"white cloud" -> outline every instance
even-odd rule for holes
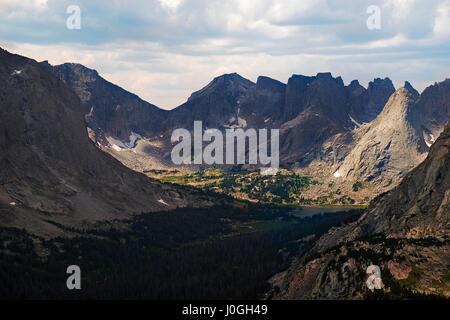
[[[0,6],[10,5],[13,6],[29,7],[36,8],[44,7],[47,5],[48,1],[49,0],[24,0],[20,1],[14,0],[0,0]]]
[[[72,0],[0,0],[0,42],[13,51],[41,60],[48,59],[52,63],[79,62],[97,70],[108,79],[160,106],[171,108],[183,102],[191,92],[205,85],[215,76],[229,72],[237,72],[255,81],[257,76],[264,74],[285,82],[292,73],[314,74],[320,71],[331,71],[349,81],[356,77],[366,83],[376,76],[390,76],[399,84],[408,79],[419,88],[450,76],[450,0],[303,0],[136,0],[132,3],[122,0],[109,1],[93,0],[82,4],[83,29],[78,32],[70,32],[65,28],[66,8]],[[370,32],[366,27],[367,5],[380,4],[382,17],[382,30]]]
[[[450,0],[449,2],[448,0],[443,2],[438,6],[437,11],[437,15],[434,21],[433,31],[434,35],[438,38],[442,38],[449,37],[450,35]]]
[[[369,49],[376,48],[392,48],[398,46],[404,45],[404,44],[408,43],[409,40],[404,34],[400,33],[393,37],[385,39],[377,40],[369,42],[365,47]]]
[[[162,6],[162,7],[172,11],[175,11],[182,2],[182,0],[158,0]]]

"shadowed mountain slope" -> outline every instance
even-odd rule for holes
[[[103,219],[122,218],[135,213],[165,210],[190,205],[211,204],[208,199],[191,191],[168,186],[148,178],[125,167],[121,163],[97,148],[88,137],[84,117],[84,109],[77,95],[45,68],[33,60],[0,50],[0,132],[0,224],[10,226],[18,226],[40,234],[52,234],[59,231],[57,227],[44,221],[49,220],[66,225],[79,226],[85,223]]]

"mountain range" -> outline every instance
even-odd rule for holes
[[[129,181],[116,173],[124,168],[115,161],[93,148],[94,144],[112,155],[134,171],[147,173],[153,169],[170,168],[171,132],[176,128],[192,129],[194,120],[201,120],[205,128],[280,128],[280,165],[321,181],[308,187],[304,194],[312,198],[329,194],[328,202],[340,203],[335,198],[343,194],[355,203],[367,203],[376,196],[395,187],[407,173],[424,160],[430,148],[450,118],[450,79],[432,85],[419,94],[407,81],[403,87],[396,90],[389,79],[375,79],[365,88],[355,80],[346,86],[340,77],[335,78],[329,73],[320,73],[315,76],[292,75],[286,84],[265,76],[259,76],[255,84],[235,73],[217,77],[201,90],[193,93],[185,103],[169,111],[160,109],[101,77],[96,71],[78,64],[68,63],[52,67],[47,61],[38,63],[2,50],[3,76],[5,80],[4,97],[12,100],[2,109],[3,119],[9,123],[23,123],[22,127],[5,125],[2,162],[13,169],[3,172],[2,181],[21,181],[20,184],[2,183],[6,203],[21,203],[33,209],[45,212],[66,213],[75,210],[77,206],[98,207],[100,202],[88,206],[84,194],[89,198],[93,189],[100,189],[106,203],[94,214],[101,216],[129,208],[133,211],[166,209],[189,203],[175,190],[175,203],[168,203],[160,193],[151,199],[157,205],[149,209],[139,193],[122,185],[109,191],[92,187],[96,184],[112,186],[118,181]],[[87,177],[77,173],[81,181],[72,182],[57,164],[66,160],[74,163],[72,171],[89,173]],[[15,165],[10,154],[17,157],[20,152],[7,149],[12,137],[29,147]],[[50,176],[49,188],[43,188],[38,181],[41,176]],[[30,166],[31,173],[22,170],[31,159],[37,163],[39,171]],[[26,87],[37,78],[46,79],[39,84],[44,88]],[[144,176],[125,170],[135,179],[146,181]],[[156,190],[170,188],[152,180]],[[12,92],[24,91],[20,102]],[[91,142],[85,139],[85,122]],[[364,187],[355,190],[355,183]],[[53,154],[58,161],[53,166]],[[106,179],[104,184],[96,178]],[[65,109],[73,110],[71,116]],[[134,193],[133,197],[128,197],[128,192]],[[40,139],[30,140],[35,135]],[[66,116],[57,121],[61,114]]]
[[[346,86],[341,77],[334,78],[330,73],[319,73],[315,76],[292,75],[286,84],[265,76],[259,76],[255,84],[235,73],[222,75],[212,80],[208,85],[192,94],[185,103],[169,111],[163,110],[145,101],[104,79],[95,71],[78,64],[67,64],[52,66],[43,62],[58,77],[77,93],[84,105],[91,138],[103,149],[134,170],[144,172],[154,169],[170,169],[171,132],[178,127],[192,130],[194,120],[201,120],[204,127],[224,130],[228,128],[280,128],[280,162],[282,166],[317,179],[322,183],[311,186],[310,198],[325,193],[332,195],[341,191],[350,196],[355,203],[366,203],[375,196],[391,189],[413,168],[423,161],[431,145],[439,135],[450,118],[450,78],[427,88],[420,95],[408,81],[403,87],[396,90],[389,78],[377,78],[370,82],[366,90],[356,79]],[[363,191],[353,191],[355,183],[363,185]]]
[[[86,129],[85,116],[86,112],[78,96],[64,83],[55,77],[47,68],[33,60],[0,49],[0,95],[1,99],[0,120],[1,125],[0,138],[0,221],[3,226],[19,227],[46,236],[61,234],[65,232],[61,225],[80,227],[87,223],[129,217],[134,213],[162,211],[188,206],[207,206],[212,204],[212,200],[199,192],[161,183],[129,169],[112,157],[98,149],[88,136]],[[135,98],[138,103],[145,103]]]
[[[147,212],[171,211],[183,207],[223,207],[226,212],[231,204],[242,208],[244,204],[225,197],[155,180],[141,173],[154,168],[174,168],[166,158],[171,149],[170,135],[172,130],[180,127],[191,129],[194,120],[202,120],[205,128],[280,128],[281,161],[284,167],[309,176],[291,175],[291,180],[308,186],[311,197],[319,197],[331,191],[338,195],[355,196],[360,193],[370,205],[357,220],[330,229],[320,237],[313,234],[295,241],[298,251],[289,269],[271,278],[271,298],[286,299],[408,298],[419,295],[449,297],[450,228],[450,79],[434,84],[420,93],[408,82],[396,90],[389,79],[375,79],[365,88],[353,80],[347,87],[341,78],[325,73],[309,76],[293,75],[286,84],[262,76],[254,83],[234,73],[215,78],[207,86],[191,95],[186,103],[170,111],[162,110],[104,79],[95,71],[78,64],[66,64],[55,66],[0,50],[0,226],[6,231],[2,246],[8,259],[17,254],[9,251],[11,229],[21,229],[33,235],[33,248],[45,262],[44,239],[77,237],[88,227],[101,239],[101,227],[120,237],[119,222]],[[365,286],[366,270],[372,264],[380,267],[384,290],[373,292]],[[191,227],[195,231],[197,222],[207,218],[199,214]],[[277,186],[288,193],[288,189],[282,180]],[[143,228],[142,232],[152,240],[153,235]],[[247,221],[249,212],[241,212],[243,220]],[[216,235],[212,226],[207,239]],[[168,222],[160,214],[155,221]],[[29,255],[28,246],[18,251]],[[218,221],[228,222],[219,212]],[[156,233],[160,226],[150,225]],[[172,236],[161,231],[166,240]],[[231,232],[236,232],[236,226],[229,226]],[[114,245],[122,244],[122,237]]]

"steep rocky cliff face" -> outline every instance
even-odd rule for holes
[[[344,85],[343,80],[339,77],[335,78],[329,73],[320,73],[314,76],[293,75],[286,85],[268,77],[259,77],[256,84],[249,81],[236,74],[229,74],[216,78],[204,88],[193,94],[186,103],[169,112],[168,119],[164,124],[167,130],[177,127],[184,127],[191,128],[194,120],[202,120],[205,126],[222,129],[229,128],[275,128],[280,129],[280,160],[285,165],[306,165],[320,153],[323,142],[339,133],[348,133],[358,126],[358,121],[376,116],[380,111],[394,89],[389,79],[377,79],[371,82],[368,89],[352,90]],[[356,121],[351,115],[355,113]]]
[[[241,103],[241,115],[246,121],[249,128],[266,128],[279,127],[283,121],[285,114],[286,84],[268,77],[261,76],[257,78],[256,86],[249,90],[245,98]]]
[[[374,186],[377,194],[388,190],[397,185],[405,175],[423,161],[435,140],[443,130],[445,125],[450,118],[449,111],[450,103],[448,99],[450,81],[448,80],[429,87],[421,95],[407,82],[391,96],[380,115],[373,121],[354,130],[351,138],[353,145],[348,153],[344,156],[342,161],[336,160],[334,169],[339,173],[339,180],[356,181]]]
[[[96,134],[99,139],[104,138],[105,135],[114,137],[126,142],[132,142],[130,138],[134,133],[151,137],[160,133],[163,128],[161,125],[166,118],[167,111],[161,109],[141,99],[137,96],[111,83],[103,78],[94,70],[85,67],[79,64],[69,63],[53,66],[43,63],[43,65],[49,67],[55,75],[68,85],[80,98],[85,108],[86,118],[89,126]]]
[[[381,112],[389,97],[394,93],[395,89],[392,83],[392,81],[388,78],[383,79],[377,78],[370,82],[367,89],[360,85],[357,80],[353,80],[347,88],[348,102],[349,106],[348,106],[350,114],[358,123],[366,123],[371,121],[377,117],[380,112]]]
[[[366,236],[381,233],[391,233],[396,236],[412,237],[416,236],[429,236],[449,235],[450,199],[450,124],[432,147],[428,156],[424,162],[410,172],[395,189],[373,200],[366,213],[356,224],[347,226],[340,231],[345,239],[351,240],[357,237]],[[319,243],[320,247],[328,246],[337,240],[341,241],[342,237],[337,235],[336,240],[326,236]],[[333,234],[339,234],[335,230]]]
[[[164,111],[146,102],[101,78],[96,71],[77,64],[64,64],[52,67],[52,71],[75,91],[85,105],[89,127],[97,134],[94,140],[99,140],[102,145],[111,145],[111,140],[101,139],[103,134],[120,141],[125,145],[130,142],[134,143],[137,137],[149,139],[161,146],[160,154],[167,156],[167,150],[171,145],[169,139],[172,130],[179,127],[192,129],[194,120],[202,120],[204,127],[224,129],[229,128],[281,128],[281,160],[286,164],[304,164],[311,160],[317,153],[324,141],[335,134],[350,131],[360,122],[370,119],[378,114],[387,100],[393,87],[389,79],[375,79],[367,89],[354,83],[346,88],[341,78],[333,78],[330,73],[320,73],[311,77],[299,75],[292,76],[286,84],[264,76],[259,77],[256,84],[235,73],[222,75],[212,80],[208,85],[191,95],[186,103],[170,111]]]
[[[245,96],[251,89],[255,87],[254,83],[246,79],[235,73],[221,76],[214,79],[206,86],[200,90],[193,93],[185,103],[171,111],[166,126],[167,129],[181,127],[191,129],[195,120],[202,120],[204,127],[211,128],[221,128],[225,126],[233,126],[246,127],[245,120],[240,116],[241,104]]]
[[[295,299],[314,298],[337,298],[348,299],[374,297],[416,297],[424,294],[450,297],[449,269],[450,265],[450,122],[432,147],[426,160],[405,177],[398,187],[374,200],[361,218],[357,221],[341,227],[334,228],[314,243],[312,251],[302,257],[284,274],[274,278],[273,283],[278,289],[277,298]],[[367,267],[373,264],[380,266],[384,285],[380,291],[372,292],[365,285]]]
[[[65,84],[50,73],[48,69],[32,60],[0,50],[0,139],[0,222],[2,226],[15,226],[27,229],[32,232],[47,235],[55,234],[62,231],[48,220],[72,227],[103,219],[122,218],[138,212],[165,210],[191,204],[202,205],[209,201],[193,193],[164,185],[132,171],[110,156],[102,152],[89,140],[84,119],[84,109],[78,97]]]
[[[433,144],[443,130],[445,125],[450,118],[450,79],[446,79],[445,81],[430,86],[423,91],[417,103],[413,117],[416,122],[420,124],[422,130],[422,134],[428,146],[429,145]]]
[[[353,126],[345,108],[346,102],[345,87],[341,78],[334,78],[328,73],[322,73],[314,77],[294,76],[289,79],[287,87],[286,98],[286,114],[290,119],[281,126],[280,154],[284,162],[299,165],[305,165],[316,156],[316,152],[321,146],[326,139],[340,132],[348,130]]]
[[[320,73],[315,76],[293,75],[286,84],[264,76],[258,77],[256,84],[235,73],[218,76],[203,88],[193,93],[186,103],[170,111],[161,110],[101,78],[96,71],[76,64],[65,64],[51,68],[77,94],[84,103],[91,138],[102,148],[134,170],[144,172],[154,169],[172,169],[170,152],[173,145],[170,140],[172,131],[177,128],[192,129],[195,120],[203,121],[203,128],[216,128],[224,130],[231,128],[273,128],[280,129],[280,164],[324,183],[312,185],[304,195],[314,200],[325,195],[328,201],[366,203],[375,196],[396,186],[406,173],[423,161],[430,146],[441,133],[446,122],[450,119],[449,80],[429,87],[421,95],[408,83],[396,92],[390,79],[373,79],[365,89],[356,79],[346,87],[340,77],[335,78],[329,73]],[[197,168],[182,168],[190,171]]]
[[[361,137],[355,146],[347,156],[338,170],[343,179],[353,179],[358,181],[379,182],[382,188],[390,185],[396,185],[404,175],[425,159],[428,149],[421,132],[421,127],[413,121],[412,117],[419,95],[413,88],[399,88],[390,98],[380,115],[372,122],[360,128],[358,133]]]

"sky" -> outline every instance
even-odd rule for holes
[[[320,72],[332,72],[334,76],[342,76],[346,84],[357,78],[363,86],[376,77],[390,77],[398,88],[408,79],[419,91],[432,84],[450,77],[450,0],[208,0],[108,0],[70,1],[62,0],[0,0],[0,47],[12,52],[30,57],[38,61],[47,60],[52,64],[75,62],[97,70],[106,79],[164,109],[171,109],[183,103],[191,94],[221,74],[236,72],[254,82],[259,75],[265,75],[286,83],[292,74],[314,75]],[[73,11],[67,12],[68,7],[74,5],[80,8],[80,29],[67,28],[67,20],[72,18]],[[367,20],[379,22],[376,28],[368,27]],[[379,15],[370,10],[370,5],[378,8]]]

